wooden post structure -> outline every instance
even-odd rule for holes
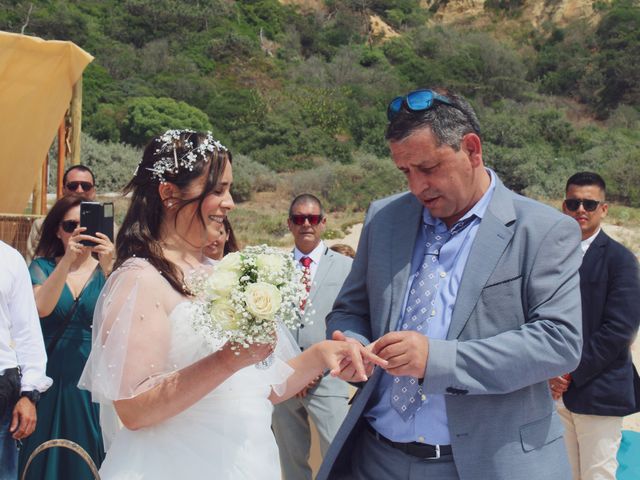
[[[49,160],[47,155],[43,164],[41,172],[41,178],[40,182],[41,186],[40,205],[39,211],[38,213],[42,215],[46,214],[48,210],[47,205],[47,192],[48,174]]]
[[[66,113],[58,127],[58,156],[56,182],[56,198],[59,199],[62,195],[63,183],[62,185],[65,168],[65,160],[68,154],[70,155],[70,165],[80,165],[81,139],[82,105],[82,76],[73,87],[69,112],[70,114],[70,141],[69,148],[67,148],[67,136]],[[36,181],[33,193],[32,214],[47,214],[47,188],[48,178],[47,176],[49,163],[47,154],[43,167],[42,173]]]
[[[62,179],[65,169],[66,147],[65,136],[66,138],[66,121],[64,116],[58,128],[58,157],[57,172],[56,195],[58,199],[62,196]]]
[[[70,108],[71,125],[70,146],[70,165],[76,165],[80,164],[81,142],[82,105],[82,77],[80,77],[73,87]]]
[[[48,154],[45,158],[41,172],[41,174],[36,176],[36,179],[32,193],[32,197],[31,212],[34,215],[39,215],[43,213],[42,206],[43,189],[42,187],[44,179],[48,168]]]

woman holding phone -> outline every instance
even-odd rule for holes
[[[48,357],[47,375],[53,379],[53,385],[40,399],[37,406],[38,421],[35,432],[26,439],[20,453],[20,471],[22,471],[31,452],[41,443],[52,438],[64,438],[76,442],[86,450],[98,466],[105,457],[99,421],[99,406],[91,401],[90,394],[78,388],[77,383],[90,352],[93,312],[106,276],[110,271],[113,263],[115,248],[107,236],[101,233],[91,236],[83,234],[85,228],[80,226],[80,205],[84,198],[76,196],[66,196],[57,201],[44,220],[41,238],[36,249],[36,257],[29,268]],[[38,456],[29,468],[28,478],[41,480],[70,479],[91,479],[91,473],[82,460],[73,453],[64,449],[52,449],[45,455]],[[93,247],[85,246],[80,242],[89,240],[94,243]]]

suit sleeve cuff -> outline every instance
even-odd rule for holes
[[[348,330],[343,332],[344,335],[349,338],[352,338],[360,342],[363,346],[367,346],[371,343],[369,339],[360,334]]]
[[[436,394],[443,394],[447,393],[447,388],[453,384],[458,343],[457,340],[441,340],[429,338],[429,353],[425,372],[424,389],[425,393]]]

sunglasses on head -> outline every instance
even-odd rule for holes
[[[82,187],[80,188],[85,192],[87,192],[93,189],[94,185],[90,182],[80,181],[71,181],[73,182],[68,182],[66,185],[66,189],[70,191],[77,191],[78,187]]]
[[[578,210],[581,204],[582,204],[585,210],[589,212],[595,211],[601,202],[596,200],[586,199],[565,199],[564,203],[567,210],[574,212]]]
[[[316,226],[323,220],[323,216],[318,214],[316,215],[291,215],[290,220],[296,225],[304,225],[305,221],[308,221],[310,225]]]
[[[429,110],[434,106],[434,102],[438,102],[459,109],[448,97],[439,94],[431,90],[422,89],[411,92],[404,96],[399,96],[393,99],[389,104],[387,110],[387,117],[389,121],[392,121],[402,109],[404,107],[411,112],[419,112]]]
[[[73,233],[75,229],[79,226],[79,222],[74,220],[66,220],[61,222],[61,227],[64,232],[69,233]]]

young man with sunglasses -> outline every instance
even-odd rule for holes
[[[484,166],[480,128],[475,112],[465,99],[448,91],[419,90],[394,99],[388,107],[387,138],[394,163],[405,176],[410,191],[372,203],[368,211],[353,267],[327,319],[327,333],[337,339],[346,338],[366,345],[389,362],[387,368],[370,369],[370,378],[361,387],[323,463],[317,479],[395,480],[452,479],[524,479],[567,480],[571,472],[562,436],[562,425],[551,398],[547,379],[574,369],[580,359],[581,331],[579,284],[579,230],[574,221],[549,207],[511,192],[500,181],[496,173]],[[354,380],[352,365],[343,365],[341,379]]]
[[[67,169],[63,176],[63,181],[62,196],[75,195],[83,197],[86,201],[94,201],[96,197],[95,181],[95,177],[92,171],[87,167],[83,165],[73,165]],[[26,253],[25,258],[28,264],[32,260],[35,250],[40,238],[42,226],[44,221],[44,217],[36,219],[32,225],[27,242]]]
[[[293,255],[305,275],[303,279],[309,291],[309,297],[303,308],[308,322],[292,332],[302,350],[326,338],[325,316],[330,312],[336,297],[351,267],[351,259],[327,248],[321,238],[326,226],[326,218],[320,200],[312,194],[303,194],[296,197],[290,205],[288,223],[295,244]],[[321,452],[324,456],[348,410],[349,387],[345,381],[329,376],[324,376],[316,379],[294,397],[274,407],[273,428],[278,445],[284,480],[311,480],[312,472],[309,464],[311,432],[309,421],[313,420],[319,435]]]
[[[640,319],[640,282],[637,259],[633,253],[607,235],[601,228],[601,223],[607,214],[608,206],[605,200],[606,187],[604,181],[598,174],[590,172],[578,172],[567,181],[563,212],[577,221],[582,231],[582,240],[579,251],[583,258],[580,270],[580,288],[582,299],[583,345],[582,357],[577,369],[568,374],[551,379],[550,384],[553,397],[558,400],[558,410],[565,426],[564,437],[575,480],[615,480],[618,463],[616,457],[620,443],[623,417],[640,411],[640,379],[633,364],[630,347],[637,333]]]

